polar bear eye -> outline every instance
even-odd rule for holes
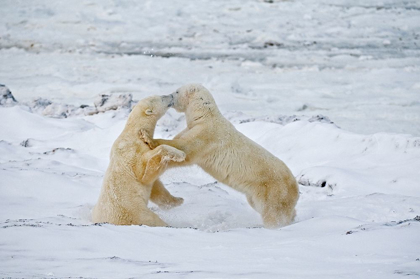
[[[177,90],[176,93],[177,94],[180,92]]]

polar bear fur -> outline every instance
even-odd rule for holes
[[[168,225],[148,208],[147,204],[150,199],[161,207],[167,208],[179,205],[183,202],[182,198],[173,197],[164,187],[158,178],[166,168],[169,161],[175,161],[179,162],[185,160],[185,153],[170,146],[162,145],[153,150],[139,137],[140,130],[153,136],[156,123],[167,110],[172,103],[174,97],[169,96],[154,96],[141,100],[133,109],[128,118],[125,128],[112,146],[109,165],[105,174],[99,199],[92,213],[92,220],[96,223],[106,222],[118,225],[133,225],[166,226]]]
[[[216,179],[221,182],[245,194],[250,205],[261,214],[264,226],[268,228],[273,228],[290,224],[296,215],[295,208],[299,195],[297,182],[288,167],[279,159],[241,133],[220,113],[212,96],[208,90],[202,86],[192,84],[181,87],[174,94],[174,108],[179,112],[186,112],[187,128],[179,134],[173,140],[153,139],[144,137],[146,141],[150,141],[154,145],[166,144],[186,152],[186,158],[184,162],[174,164],[174,166],[197,164]]]

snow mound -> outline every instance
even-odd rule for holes
[[[94,105],[96,109],[95,113],[108,111],[109,110],[117,110],[123,108],[127,109],[131,109],[133,102],[132,98],[132,94],[116,93],[112,94],[102,94],[96,97],[94,101]]]
[[[74,276],[109,277],[168,274],[181,278],[186,274],[202,274],[205,279],[216,273],[241,278],[245,276],[257,278],[302,270],[300,279],[310,276],[333,278],[351,268],[353,274],[379,274],[384,279],[383,272],[390,274],[411,274],[415,273],[419,230],[420,196],[418,187],[420,163],[420,138],[405,135],[387,134],[361,135],[344,131],[320,117],[313,120],[301,118],[297,121],[289,121],[287,117],[255,118],[242,114],[226,113],[237,129],[283,160],[291,169],[301,184],[295,224],[276,230],[263,229],[260,217],[248,204],[244,196],[214,179],[197,167],[169,170],[160,178],[173,195],[183,197],[185,201],[182,206],[166,211],[151,203],[149,207],[163,218],[172,228],[151,228],[143,226],[118,226],[91,223],[90,212],[98,197],[111,146],[123,128],[127,117],[126,108],[87,116],[82,115],[66,118],[50,118],[32,113],[27,106],[0,107],[0,119],[11,118],[14,122],[1,122],[0,140],[0,211],[1,277],[70,277]],[[171,137],[186,124],[183,116],[170,110],[157,125],[155,137]],[[319,255],[336,258],[334,266]],[[302,262],[310,265],[309,270],[301,269]],[[211,266],[202,268],[202,261],[211,262]],[[288,262],[287,267],[278,264],[278,259]],[[22,270],[16,267],[26,265],[29,269]],[[258,275],[247,276],[257,269]],[[238,253],[248,255],[238,259]],[[392,257],[392,265],[385,259]],[[224,264],[228,257],[229,265]]]
[[[329,119],[329,117],[321,115],[309,116],[299,115],[301,116],[294,115],[288,116],[290,115],[272,115],[255,117],[251,117],[242,112],[226,112],[225,117],[233,123],[237,124],[241,124],[250,122],[261,121],[285,125],[293,122],[300,121],[318,122],[330,124],[334,124],[334,122]]]
[[[92,115],[112,110],[131,110],[132,106],[134,106],[136,102],[132,100],[132,95],[127,93],[113,93],[109,94],[99,94],[94,100],[94,106],[84,105],[76,106],[68,104],[59,103],[43,98],[36,98],[22,105],[28,107],[30,111],[47,117],[56,118],[64,118],[77,116]]]

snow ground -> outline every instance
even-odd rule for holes
[[[10,89],[18,102],[0,108],[0,277],[15,278],[379,278],[420,277],[420,152],[420,52],[419,47],[420,5],[418,1],[377,0],[359,1],[338,0],[322,1],[203,1],[201,5],[190,1],[88,1],[57,2],[39,1],[2,1],[0,11],[0,81]],[[298,214],[295,224],[276,230],[262,229],[260,217],[250,207],[242,195],[219,183],[196,167],[167,171],[162,179],[172,193],[186,200],[181,207],[166,212],[150,205],[173,228],[125,227],[91,224],[90,210],[98,197],[111,145],[123,128],[129,109],[124,106],[117,110],[88,115],[98,94],[132,94],[135,100],[154,94],[167,94],[187,82],[200,82],[210,89],[224,114],[246,135],[286,162],[299,181],[301,196],[297,206]],[[155,137],[171,138],[185,126],[183,116],[171,110],[159,123]],[[31,99],[40,97],[53,100],[48,109]],[[82,103],[91,107],[77,109]]]

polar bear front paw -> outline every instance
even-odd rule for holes
[[[184,201],[184,199],[180,197],[175,197],[173,196],[169,198],[171,199],[165,200],[165,202],[158,205],[161,209],[168,210],[178,206],[182,205]]]
[[[139,138],[148,145],[150,149],[155,149],[156,147],[156,145],[155,145],[152,137],[150,137],[149,133],[144,129],[140,129],[139,132]]]
[[[171,161],[180,162],[184,161],[186,157],[186,155],[183,151],[177,150],[177,152],[171,153],[168,154]]]
[[[186,154],[182,151],[170,146],[166,145],[161,145],[161,146],[166,152],[165,156],[164,154],[164,159],[168,161],[170,161],[181,162],[185,160],[186,156]]]

